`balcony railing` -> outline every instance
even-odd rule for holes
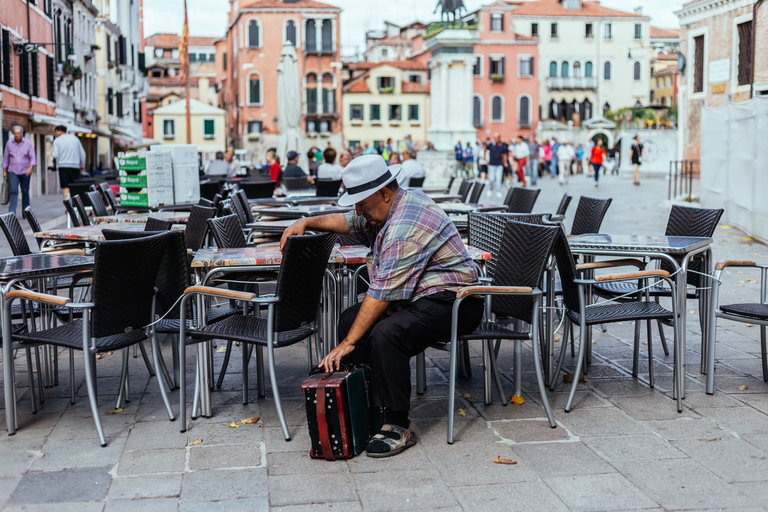
[[[547,85],[548,89],[555,89],[559,90],[566,89],[596,89],[597,85],[597,79],[593,77],[549,77],[547,80]]]

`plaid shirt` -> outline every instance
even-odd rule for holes
[[[414,301],[419,298],[447,290],[454,291],[461,287],[478,284],[478,273],[475,265],[469,256],[458,232],[443,210],[420,191],[401,189],[394,201],[385,226],[378,228],[367,224],[365,218],[352,212],[346,214],[347,223],[353,237],[373,250],[368,257],[370,284],[367,295],[382,301]]]

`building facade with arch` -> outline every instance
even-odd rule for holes
[[[232,147],[250,149],[259,154],[276,143],[279,135],[278,112],[277,70],[283,45],[289,42],[296,47],[302,99],[302,130],[306,135],[307,146],[330,143],[338,148],[341,142],[341,72],[339,8],[312,0],[232,0],[226,36],[215,42],[216,56],[216,83],[219,96],[219,105],[227,111],[227,144]]]

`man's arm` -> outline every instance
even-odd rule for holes
[[[307,230],[328,231],[343,235],[349,235],[350,231],[344,214],[332,214],[321,216],[304,218],[297,221],[284,231],[280,243],[280,249],[282,251],[289,236],[302,236]]]
[[[82,144],[78,139],[78,147],[80,166],[80,171],[83,172],[85,168],[86,162],[86,154]]]
[[[30,145],[30,148],[28,152],[29,157],[30,161],[30,165],[26,172],[26,176],[30,176],[32,173],[34,168],[37,164],[37,162],[34,147]]]
[[[325,371],[329,372],[340,369],[341,361],[354,350],[356,343],[371,329],[378,318],[384,313],[390,302],[378,300],[366,295],[356,318],[345,339],[340,342],[321,362],[319,366],[323,367]]]

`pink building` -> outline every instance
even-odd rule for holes
[[[539,88],[536,64],[538,57],[538,38],[513,32],[512,13],[514,6],[503,2],[496,2],[483,7],[474,13],[474,20],[467,28],[476,33],[476,43],[473,49],[476,60],[473,72],[473,123],[477,130],[477,139],[484,140],[498,133],[505,142],[521,134],[527,137],[533,136],[539,119]],[[431,57],[429,51],[423,49],[424,39],[420,36],[413,39],[413,50],[414,58],[426,63]]]

